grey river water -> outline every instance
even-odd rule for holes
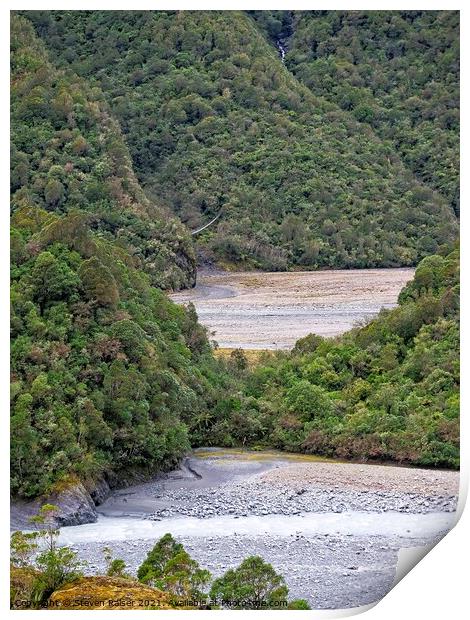
[[[441,533],[450,529],[455,519],[454,513],[407,514],[390,512],[383,514],[354,511],[340,513],[311,513],[303,515],[288,516],[270,515],[241,517],[237,519],[228,516],[200,519],[192,517],[170,518],[160,521],[155,521],[126,517],[100,517],[96,523],[62,528],[59,542],[67,545],[82,542],[99,542],[105,537],[107,541],[122,541],[135,539],[156,540],[169,531],[175,536],[205,537],[209,531],[213,537],[224,537],[236,535],[254,536],[264,534],[279,537],[288,537],[295,534],[314,535],[334,533],[340,535],[402,537],[406,539],[436,537]]]
[[[260,555],[286,578],[290,598],[306,598],[314,608],[324,609],[356,607],[376,601],[389,590],[394,580],[399,549],[433,544],[445,535],[454,523],[458,473],[386,466],[343,463],[272,451],[258,453],[213,448],[198,451],[183,462],[181,468],[145,483],[115,491],[98,509],[101,514],[96,523],[62,528],[59,543],[70,546],[89,562],[88,572],[101,573],[106,568],[102,548],[109,546],[116,557],[124,559],[130,572],[134,574],[148,552],[160,537],[169,531],[200,564],[217,576],[238,565],[249,555]]]

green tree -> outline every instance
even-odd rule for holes
[[[302,420],[309,421],[323,417],[327,417],[333,413],[333,404],[327,393],[324,389],[305,380],[300,380],[287,391],[285,397],[285,403],[287,410],[298,415]]]
[[[164,573],[164,569],[168,562],[185,549],[183,545],[176,542],[170,533],[167,533],[157,542],[137,571],[138,580],[144,583],[151,584],[156,580],[161,578]]]
[[[155,545],[139,568],[137,574],[139,581],[146,583],[170,593],[177,598],[189,597],[199,600],[204,600],[207,596],[203,589],[209,583],[211,575],[209,571],[200,568],[198,563],[189,556],[182,544],[176,542],[168,532]]]
[[[312,608],[311,607],[307,600],[303,599],[295,599],[290,601],[289,602],[287,608],[289,610],[309,610]]]
[[[67,547],[59,547],[58,542],[60,531],[56,524],[56,519],[59,510],[57,506],[46,504],[41,507],[38,514],[31,518],[32,522],[41,528],[38,534],[38,538],[43,541],[44,549],[36,556],[35,563],[39,570],[39,574],[34,585],[34,593],[38,600],[45,601],[51,593],[65,583],[72,581],[81,575],[82,562],[78,560],[76,553]]]
[[[129,574],[126,571],[126,563],[121,559],[112,557],[112,550],[108,547],[104,547],[103,552],[104,557],[107,566],[106,571],[106,575],[110,577],[131,578]]]
[[[25,533],[21,531],[16,531],[11,535],[10,544],[10,560],[13,566],[18,567],[24,567],[30,565],[32,557],[38,548],[39,545],[37,541],[39,534],[38,532],[31,532]]]
[[[187,552],[183,550],[172,557],[166,564],[163,570],[161,577],[154,582],[155,586],[177,598],[182,599],[187,599],[189,598],[200,601],[204,601],[207,597],[205,589],[211,578],[210,572],[205,569],[201,569],[197,561],[191,558]]]
[[[63,260],[56,258],[50,251],[43,251],[37,258],[31,271],[31,281],[34,292],[34,297],[37,299],[42,311],[47,303],[64,299],[69,299],[76,290],[80,283],[78,276]]]
[[[271,564],[267,563],[259,556],[250,556],[243,561],[239,567],[227,571],[224,575],[213,582],[210,593],[211,599],[216,600],[224,606],[234,607],[236,609],[279,609],[279,602],[286,601],[288,593],[284,578],[275,571]]]
[[[248,361],[246,356],[242,349],[235,349],[230,352],[230,361],[233,365],[237,372],[241,372],[245,371],[248,367]]]
[[[47,205],[53,207],[61,206],[60,205],[63,201],[65,193],[64,187],[62,183],[57,179],[51,178],[47,183],[44,190],[44,197]]]
[[[83,262],[79,269],[78,274],[81,280],[86,293],[89,299],[97,301],[99,305],[106,306],[116,306],[119,300],[119,291],[115,279],[110,270],[101,263],[99,259],[95,257],[91,258]]]

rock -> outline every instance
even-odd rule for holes
[[[149,601],[147,608],[170,609],[169,596],[159,590],[146,586],[139,582],[127,579],[97,576],[93,577],[84,577],[66,584],[51,594],[48,609],[71,609],[75,610],[86,609],[104,610],[108,609],[142,609],[139,605],[139,601]]]
[[[57,495],[57,499],[50,502],[58,506],[60,511],[56,519],[59,526],[65,526],[78,525],[88,523],[92,523],[97,521],[97,513],[95,505],[90,495],[82,484],[78,483],[72,487],[66,489]]]
[[[104,479],[102,479],[91,485],[90,489],[87,484],[87,488],[94,503],[96,507],[100,505],[110,496],[110,488],[108,482]]]
[[[90,494],[82,483],[76,480],[68,480],[58,484],[53,492],[46,496],[39,497],[32,501],[18,500],[13,500],[11,504],[11,529],[35,529],[36,526],[32,525],[30,519],[39,512],[40,508],[45,504],[51,504],[60,508],[56,517],[57,525],[61,527],[65,526],[78,525],[96,522],[98,517],[95,504]]]

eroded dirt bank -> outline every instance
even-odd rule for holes
[[[395,306],[400,290],[413,277],[414,269],[332,270],[325,271],[276,273],[262,272],[215,273],[202,271],[198,275],[197,285],[194,289],[173,294],[172,299],[179,303],[193,302],[202,324],[209,328],[220,347],[254,349],[287,349],[292,347],[296,340],[310,333],[315,333],[322,336],[334,336],[345,332],[361,322],[370,320],[383,307],[389,308]]]

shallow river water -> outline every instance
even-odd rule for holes
[[[234,450],[207,449],[198,451],[183,462],[181,468],[145,483],[114,491],[110,498],[98,508],[100,516],[96,523],[62,528],[59,542],[70,546],[89,562],[88,571],[100,573],[106,568],[102,548],[109,546],[116,557],[124,558],[129,570],[134,573],[156,541],[170,531],[197,561],[218,577],[250,555],[260,555],[286,578],[290,598],[306,598],[314,608],[324,609],[356,607],[377,601],[389,590],[394,580],[399,548],[431,545],[444,536],[454,523],[459,473],[373,465],[343,463],[272,451],[257,453]]]
[[[333,513],[324,513],[286,516],[272,515],[240,517],[223,516],[206,519],[200,519],[192,517],[169,518],[161,521],[154,521],[136,518],[122,517],[100,517],[97,523],[61,528],[60,542],[67,545],[82,542],[100,542],[105,534],[106,541],[120,541],[137,539],[148,540],[156,540],[169,531],[175,536],[205,537],[209,531],[212,536],[255,535],[272,535],[278,537],[288,537],[295,534],[313,535],[334,533],[339,535],[401,537],[409,539],[435,537],[452,526],[454,519],[454,513],[403,514],[390,512],[385,514],[352,511],[339,514]]]

